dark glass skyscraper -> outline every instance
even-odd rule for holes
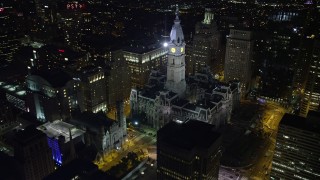
[[[309,110],[319,110],[320,108],[320,41],[315,41],[315,45],[314,46],[312,55],[310,58],[310,65],[309,69],[307,73],[307,78],[301,104],[300,111],[300,115],[305,116],[306,116]]]
[[[221,135],[213,130],[216,128],[212,125],[196,120],[190,120],[184,123],[178,120],[176,121],[172,121],[159,130],[157,136],[157,179],[195,179],[199,180],[212,179],[218,179],[218,175],[219,169],[221,152],[220,148],[221,140]]]
[[[271,179],[320,179],[320,153],[319,149],[320,135],[320,112],[311,111],[306,118],[294,115],[289,114],[285,114],[282,119],[280,123],[279,130],[277,136],[275,152],[273,157],[271,175]]]
[[[14,156],[18,161],[21,165],[23,174],[24,175],[24,179],[29,180],[39,180],[41,179],[50,173],[54,171],[54,163],[53,163],[51,150],[49,148],[47,142],[47,138],[45,134],[38,130],[34,127],[31,126],[26,128],[26,129],[22,131],[17,133],[14,138]]]

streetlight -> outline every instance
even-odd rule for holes
[[[166,47],[168,46],[168,43],[166,42],[164,42],[163,46]]]

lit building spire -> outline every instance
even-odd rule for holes
[[[169,50],[168,53],[167,74],[167,79],[165,87],[167,89],[176,93],[182,98],[185,94],[186,89],[185,72],[185,45],[184,36],[181,25],[180,26],[179,14],[179,10],[177,5],[175,14],[176,16],[170,35],[170,41],[167,45]]]
[[[170,35],[170,42],[174,44],[179,46],[183,44],[184,42],[184,36],[181,25],[180,26],[179,11],[178,4],[176,7],[176,11],[175,13],[176,17],[174,21]]]
[[[175,11],[176,19],[174,20],[179,20],[179,8],[177,3],[176,8],[176,13]]]

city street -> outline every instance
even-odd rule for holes
[[[263,116],[261,118],[262,122],[262,132],[264,136],[265,140],[263,145],[261,146],[257,152],[257,158],[250,169],[246,171],[245,176],[250,178],[248,179],[255,179],[259,180],[264,179],[268,179],[270,173],[272,160],[275,146],[276,133],[278,128],[279,123],[282,117],[286,111],[285,109],[276,103],[272,102],[268,102],[263,106],[264,112]]]
[[[120,150],[114,150],[105,155],[100,161],[96,162],[95,162],[102,171],[106,171],[110,169],[113,166],[117,165],[123,157],[124,157],[130,152],[134,152],[138,154],[147,153],[145,154],[149,156],[148,149],[150,150],[155,149],[156,137],[154,136],[150,136],[147,130],[146,133],[143,133],[133,129],[129,128],[128,132],[127,139]],[[149,154],[154,156],[155,152],[149,152],[151,153]]]
[[[251,164],[248,168],[239,168],[232,170],[233,169],[224,168],[219,175],[219,179],[260,179],[267,179],[271,169],[272,160],[275,144],[276,134],[279,122],[286,111],[285,109],[276,103],[270,102],[260,105],[253,105],[254,109],[252,109],[253,102],[246,101],[242,102],[257,114],[254,115],[245,121],[237,120],[234,122],[236,126],[251,126],[251,124],[257,124],[252,131],[260,132],[263,137],[263,143],[255,150],[255,154],[252,156],[253,160]],[[118,150],[114,150],[103,157],[97,164],[101,170],[106,171],[119,163],[122,158],[126,156],[129,152],[144,153],[149,157],[156,160],[156,131],[150,128],[144,126],[138,125],[137,126],[128,128],[128,134],[126,142],[123,145],[122,149]],[[125,107],[125,111],[127,115],[129,114],[128,105],[126,102]],[[107,115],[112,117],[115,110]],[[246,118],[247,114],[242,114],[241,116]]]

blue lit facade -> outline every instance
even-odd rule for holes
[[[61,147],[59,143],[59,140],[53,137],[54,138],[48,137],[47,136],[48,144],[49,146],[52,151],[53,160],[54,160],[56,165],[61,166],[62,164],[62,158],[63,154],[61,152]]]

